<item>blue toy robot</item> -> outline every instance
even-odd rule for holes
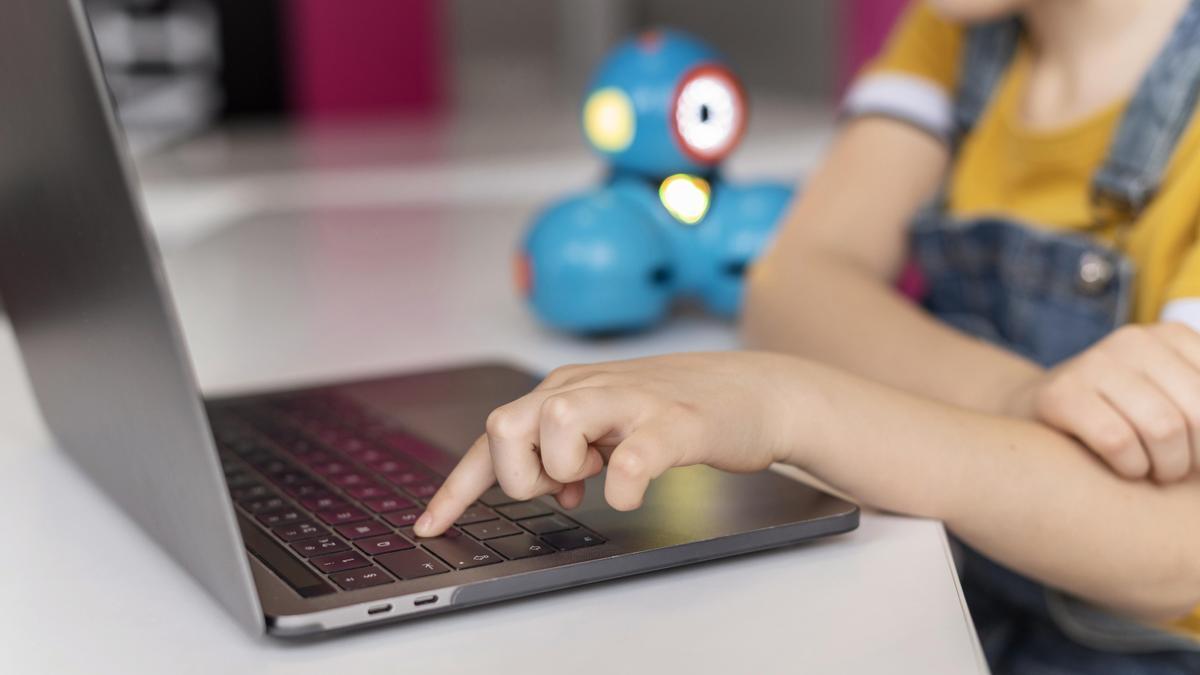
[[[714,50],[698,40],[674,31],[655,31],[620,44],[601,65],[585,98],[581,117],[586,141],[611,164],[610,176],[602,186],[551,205],[534,221],[518,258],[518,284],[541,319],[557,329],[582,334],[609,334],[647,329],[663,318],[677,298],[696,298],[714,314],[730,318],[738,312],[745,272],[767,243],[793,192],[786,186],[770,184],[736,185],[721,181],[717,166],[737,145],[746,127],[747,109],[742,85]]]

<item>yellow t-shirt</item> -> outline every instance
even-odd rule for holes
[[[1118,246],[1113,232],[1095,232],[1089,198],[1091,177],[1102,164],[1128,101],[1121,101],[1069,127],[1048,131],[1028,129],[1021,123],[1020,106],[1029,70],[1029,54],[1022,44],[975,128],[964,138],[947,184],[948,209],[957,216],[999,214],[1052,230],[1085,232]],[[1200,330],[1200,247],[1197,243],[1200,207],[1200,129],[1193,119],[1177,145],[1156,196],[1118,245],[1136,266],[1133,308],[1135,322],[1151,322],[1164,318],[1183,319]],[[919,0],[906,11],[881,54],[858,79],[847,96],[847,112],[891,113],[939,135],[948,134],[965,36],[963,28],[943,19]],[[1190,617],[1171,626],[1200,639],[1200,611],[1199,607]]]
[[[959,149],[948,186],[948,207],[955,216],[1002,215],[1052,230],[1084,232],[1115,245],[1114,231],[1094,232],[1094,211],[1089,200],[1091,177],[1104,160],[1128,100],[1110,106],[1068,127],[1052,130],[1034,130],[1023,125],[1019,112],[1030,65],[1027,51],[1022,44],[996,90],[990,104]],[[1159,192],[1118,245],[1136,267],[1132,319],[1141,323],[1159,321],[1170,304],[1183,299],[1165,317],[1184,320],[1200,331],[1200,191],[1200,125],[1192,123],[1182,135],[1164,175]],[[962,27],[941,18],[921,1],[913,3],[894,30],[883,52],[858,79],[846,98],[851,115],[857,106],[884,113],[891,111],[936,133],[948,132],[965,35]]]

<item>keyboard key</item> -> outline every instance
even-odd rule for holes
[[[545,516],[521,521],[521,525],[535,534],[544,534],[571,529],[578,527],[575,523],[560,515],[555,514],[550,516]]]
[[[294,499],[303,499],[324,494],[328,494],[327,490],[318,483],[308,483],[288,485],[283,486],[284,492]]]
[[[247,511],[253,514],[265,511],[279,509],[286,506],[286,502],[280,497],[273,495],[247,500],[238,503]]]
[[[387,535],[356,541],[355,545],[368,555],[377,555],[393,551],[402,550],[413,548],[414,545],[406,539],[396,534],[387,534]]]
[[[477,543],[465,537],[457,537],[451,538],[440,537],[431,539],[418,539],[420,544],[457,569],[467,569],[499,562],[503,559],[496,553]]]
[[[353,472],[349,472],[334,477],[330,480],[337,486],[343,488],[353,488],[373,484],[373,481],[361,473]]]
[[[353,467],[348,463],[343,461],[335,460],[321,464],[313,465],[313,470],[325,477],[333,477],[351,471]]]
[[[368,446],[367,441],[355,436],[347,436],[333,443],[333,447],[340,452],[352,455],[365,450]]]
[[[477,539],[485,540],[522,533],[521,528],[510,522],[502,520],[497,520],[493,521],[483,522],[463,526],[462,529]]]
[[[411,526],[400,528],[400,533],[410,540],[419,543],[435,539],[454,539],[464,536],[461,531],[455,528],[450,528],[438,537],[432,538],[421,538],[416,536]]]
[[[428,482],[411,484],[404,487],[405,491],[420,499],[428,499],[434,495],[440,487],[440,483]]]
[[[320,555],[325,555],[347,550],[350,548],[344,541],[332,536],[324,536],[316,538],[299,541],[292,543],[291,546],[296,552],[305,557],[309,558]]]
[[[419,516],[421,511],[414,508],[385,514],[383,518],[396,527],[403,527],[413,525]]]
[[[330,578],[344,590],[355,590],[387,584],[393,582],[392,578],[382,571],[375,567],[371,567],[331,574]]]
[[[393,483],[402,486],[432,482],[433,478],[430,474],[418,470],[410,469],[398,472],[385,474],[386,478]]]
[[[233,490],[233,496],[236,502],[245,502],[267,498],[274,496],[273,491],[268,487],[259,483],[255,482]]]
[[[518,501],[505,494],[499,486],[495,486],[486,491],[478,500],[488,506],[496,506],[514,503]]]
[[[543,539],[560,550],[570,550],[605,543],[604,539],[584,529],[576,528],[576,529],[544,535]]]
[[[367,459],[363,459],[372,470],[382,474],[395,474],[414,469],[410,463],[395,459],[381,453],[377,453],[381,456],[376,460]]]
[[[366,520],[370,518],[368,514],[357,508],[352,506],[344,507],[321,511],[317,514],[320,519],[327,524],[336,525]]]
[[[370,562],[369,560],[357,552],[349,551],[310,559],[310,562],[323,572],[329,573],[369,566]]]
[[[406,433],[397,431],[389,434],[383,438],[383,442],[391,448],[400,452],[406,454],[422,444],[418,439]]]
[[[254,486],[259,485],[258,481],[251,475],[245,472],[239,471],[235,471],[231,474],[227,473],[226,478],[227,487],[232,491],[243,489]]]
[[[265,465],[276,460],[274,453],[261,449],[257,449],[243,456],[245,461],[253,466],[258,467]]]
[[[507,558],[514,560],[548,554],[555,550],[537,538],[528,534],[519,535],[489,540],[486,545],[496,550]]]
[[[376,463],[385,461],[389,459],[389,455],[383,451],[373,447],[369,447],[361,452],[356,454],[355,458],[371,467],[374,470],[381,473],[388,473],[375,467]]]
[[[242,437],[225,443],[223,445],[239,455],[245,455],[266,449],[266,446],[261,442],[255,439],[247,437]]]
[[[295,467],[289,462],[276,458],[258,464],[257,467],[261,471],[271,477],[279,476],[288,473],[293,472]]]
[[[324,493],[301,500],[301,503],[307,508],[314,511],[323,511],[340,509],[349,505],[338,496],[326,491]]]
[[[459,526],[497,519],[498,517],[495,512],[486,507],[477,505],[468,508],[454,523]]]
[[[320,448],[316,443],[309,439],[303,438],[296,438],[289,440],[280,442],[280,446],[297,458],[308,463],[316,463],[320,462],[331,461],[333,457]]]
[[[258,513],[254,516],[264,525],[272,528],[278,525],[307,520],[308,515],[300,511],[288,508],[278,510]]]
[[[295,457],[307,466],[311,468],[315,466],[327,463],[336,460],[335,456],[322,450],[316,449],[316,445],[311,445],[312,449],[302,452],[295,452]],[[302,441],[309,445],[310,441]]]
[[[449,568],[440,561],[422,550],[414,548],[409,550],[394,552],[377,556],[373,559],[401,579],[413,579],[448,572]]]
[[[365,502],[366,506],[371,510],[377,513],[388,513],[399,510],[413,508],[416,504],[411,500],[406,498],[393,496],[377,499],[370,499]]]
[[[377,521],[371,520],[341,525],[335,527],[338,533],[350,539],[358,539],[382,535],[391,533],[391,529]]]
[[[292,542],[297,540],[304,539],[327,534],[327,530],[307,521],[291,523],[275,526],[272,530],[274,533],[286,542]]]
[[[553,514],[553,510],[541,503],[536,501],[522,502],[497,507],[496,511],[508,518],[514,520],[518,520]]]
[[[389,489],[372,482],[364,485],[352,487],[347,489],[347,493],[352,497],[359,500],[368,500],[388,498],[394,496],[394,493]]]

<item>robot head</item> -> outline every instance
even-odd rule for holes
[[[718,164],[735,149],[746,127],[747,107],[742,85],[716,52],[704,43],[675,30],[647,32],[616,47],[600,66],[585,97],[582,118],[584,134],[589,144],[616,168],[658,178],[677,173],[702,173]]]

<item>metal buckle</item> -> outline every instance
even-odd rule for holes
[[[1137,216],[1139,209],[1125,197],[1113,193],[1107,190],[1093,188],[1090,198],[1095,224],[1101,228],[1109,226],[1117,226],[1131,223]]]

